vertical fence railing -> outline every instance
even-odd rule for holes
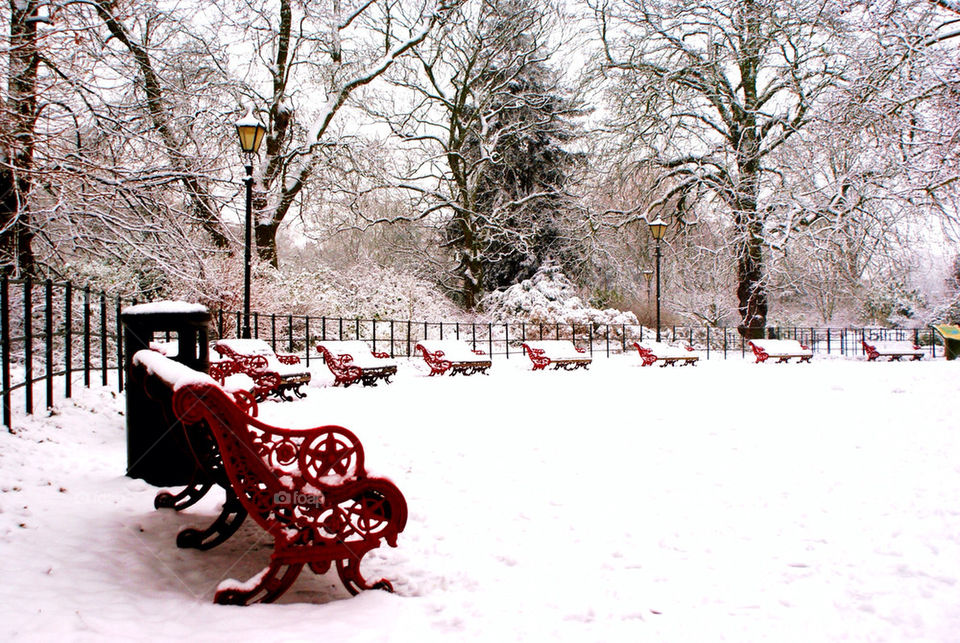
[[[1,277],[0,288],[0,382],[4,426],[11,427],[15,410],[34,413],[34,386],[43,381],[46,407],[55,406],[57,392],[56,377],[64,377],[63,396],[72,397],[75,376],[89,388],[95,371],[100,370],[99,384],[107,386],[113,376],[118,390],[124,387],[122,327],[120,316],[123,306],[134,301],[85,288],[76,291],[71,284],[47,280],[37,285],[29,278],[18,280]],[[569,339],[594,354],[608,357],[634,351],[633,342],[654,337],[656,330],[637,324],[582,324],[472,321],[468,320],[438,322],[253,312],[252,334],[269,342],[273,348],[300,355],[309,364],[318,342],[336,339],[358,339],[395,358],[413,358],[419,340],[456,339],[496,357],[510,358],[522,355],[521,344],[528,339]],[[861,357],[863,339],[911,341],[928,348],[934,357],[939,337],[929,328],[824,328],[778,327],[764,329],[767,337],[793,338],[807,344],[818,354]],[[705,352],[706,359],[746,358],[750,347],[735,329],[720,327],[692,327],[672,326],[661,330],[669,340],[687,343]],[[240,312],[217,310],[210,330],[212,339],[235,335],[240,322]]]

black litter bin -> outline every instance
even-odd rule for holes
[[[124,345],[126,380],[127,462],[127,476],[142,479],[155,486],[187,485],[191,480],[196,466],[182,427],[173,414],[169,391],[146,391],[143,372],[133,368],[132,360],[135,352],[149,348],[152,342],[162,342],[168,357],[201,372],[206,372],[208,367],[208,327],[211,317],[209,311],[201,305],[167,301],[132,306],[122,310],[121,317],[124,328]]]

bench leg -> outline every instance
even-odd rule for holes
[[[154,505],[156,509],[169,508],[180,511],[191,506],[200,500],[208,492],[212,485],[211,481],[206,481],[201,483],[193,482],[175,495],[166,491],[162,491],[155,496]]]
[[[297,398],[301,399],[305,398],[307,394],[300,390],[305,383],[298,383],[291,389],[294,394]]]
[[[387,579],[381,579],[372,583],[367,582],[362,576],[360,572],[360,558],[349,558],[351,559],[338,560],[336,566],[338,574],[346,589],[353,595],[357,595],[360,591],[372,589],[381,589],[392,593],[393,589],[392,585]]]
[[[247,605],[258,602],[265,603],[271,603],[281,596],[295,581],[303,567],[303,563],[287,563],[272,561],[270,565],[247,583],[239,583],[234,587],[229,586],[230,581],[223,582],[215,595],[214,602],[218,604],[229,605]],[[258,581],[251,589],[245,589],[252,581]]]
[[[203,550],[208,550],[225,541],[237,531],[248,514],[231,490],[227,488],[227,498],[220,514],[212,524],[204,530],[190,528],[182,530],[177,537],[176,543],[179,548],[187,548]]]

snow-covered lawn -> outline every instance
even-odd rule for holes
[[[365,575],[392,579],[397,594],[372,591],[350,598],[333,573],[319,578],[306,571],[278,604],[239,608],[212,605],[213,590],[224,577],[247,579],[266,564],[271,546],[251,520],[226,544],[207,552],[176,549],[175,534],[185,526],[204,526],[217,514],[218,492],[182,514],[153,510],[154,487],[125,477],[124,397],[105,389],[83,390],[49,416],[17,417],[18,433],[0,435],[0,640],[113,640],[522,641],[956,641],[960,633],[960,389],[960,362],[878,363],[817,357],[811,365],[755,365],[746,361],[703,361],[695,368],[640,368],[636,355],[597,360],[589,372],[532,372],[522,359],[497,360],[489,376],[427,378],[424,366],[404,362],[393,385],[335,390],[320,365],[306,401],[261,404],[261,417],[279,425],[342,424],[360,435],[370,471],[392,477],[406,496],[411,516],[398,548],[378,550],[366,558]]]

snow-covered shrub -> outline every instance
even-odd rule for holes
[[[457,320],[465,316],[438,289],[410,274],[372,264],[367,264],[340,270],[319,266],[310,271],[291,273],[272,270],[262,278],[257,299],[263,303],[259,310],[292,314],[356,317],[363,319],[426,320]]]
[[[635,325],[639,322],[634,314],[610,308],[601,310],[585,304],[581,298],[578,289],[557,264],[550,262],[543,265],[533,277],[503,290],[487,293],[482,302],[482,308],[486,316],[495,322],[520,321],[536,324],[571,324],[584,325],[591,324],[596,328],[606,325]]]
[[[926,305],[923,295],[917,290],[897,281],[890,281],[882,284],[868,292],[862,304],[862,317],[866,323],[874,323],[885,326],[910,325],[916,323],[918,311]]]

